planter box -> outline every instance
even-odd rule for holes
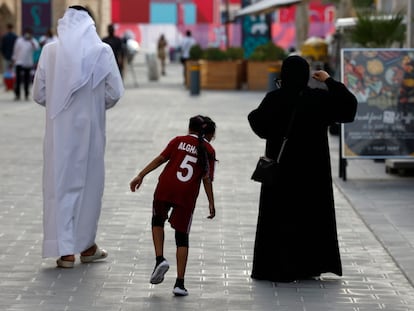
[[[242,85],[243,80],[242,75],[242,61],[214,61],[200,60],[199,64],[200,66],[200,73],[201,89],[217,89],[221,90],[232,89],[240,89]]]
[[[281,65],[282,61],[263,61],[265,62],[257,61],[247,61],[247,88],[250,90],[268,90],[269,77],[270,69],[276,70],[277,73],[280,73]]]

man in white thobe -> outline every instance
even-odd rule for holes
[[[122,79],[111,47],[102,41],[96,31],[94,22],[89,12],[81,6],[72,6],[67,9],[64,15],[58,22],[58,40],[45,46],[41,53],[33,84],[33,98],[39,104],[46,107],[46,124],[44,145],[43,197],[44,201],[43,218],[44,235],[43,246],[43,257],[60,257],[57,261],[58,267],[69,268],[74,267],[75,255],[80,253],[80,262],[90,262],[107,257],[107,252],[96,245],[95,241],[104,187],[105,116],[105,111],[115,105],[123,94],[124,90]]]

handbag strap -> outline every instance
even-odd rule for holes
[[[288,124],[285,136],[284,135],[282,143],[277,157],[276,159],[276,163],[279,163],[287,142],[288,141],[288,137],[292,128],[296,111],[296,107],[295,107],[292,112],[291,117]]]

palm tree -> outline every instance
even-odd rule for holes
[[[402,13],[398,13],[390,16],[388,15],[364,15],[358,14],[357,22],[350,34],[351,41],[363,47],[372,48],[378,48],[382,47],[385,48],[392,47],[396,42],[401,48],[406,40],[406,27],[403,22],[405,17]]]

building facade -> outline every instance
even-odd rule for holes
[[[73,5],[82,5],[88,8],[92,13],[95,19],[97,30],[100,36],[106,35],[106,26],[111,23],[112,13],[111,0],[79,0],[75,1],[71,0],[0,0],[0,35],[2,35],[6,29],[6,23],[12,23],[15,27],[16,34],[21,34],[24,27],[29,27],[34,28],[35,35],[39,35],[40,31],[47,28],[51,28],[56,32],[57,21],[61,17],[68,6]]]

